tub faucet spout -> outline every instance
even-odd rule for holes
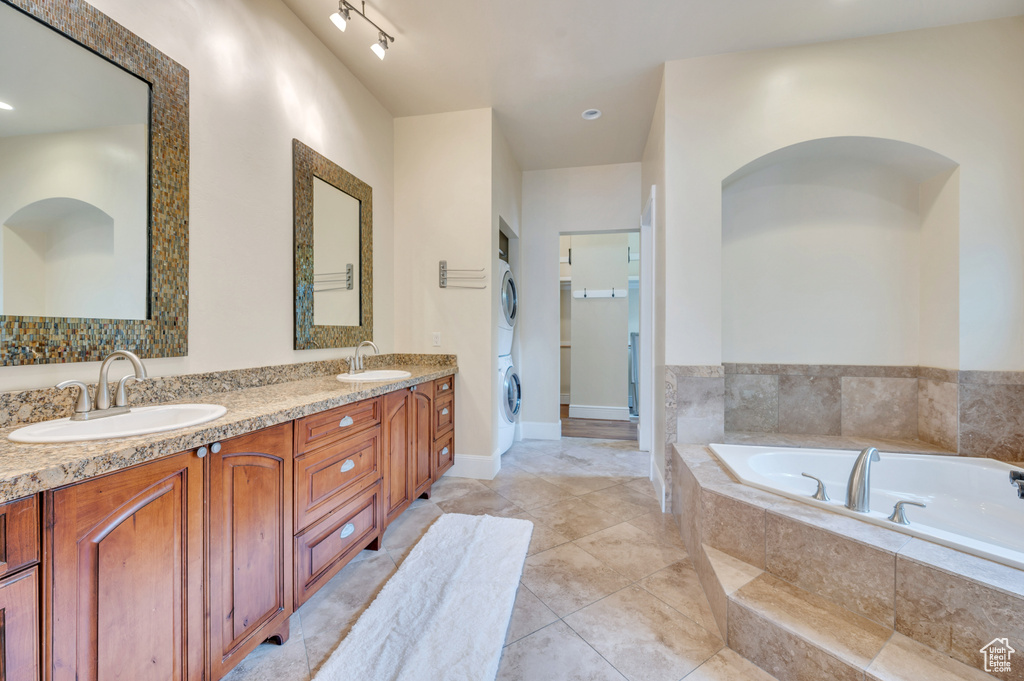
[[[870,511],[870,463],[879,461],[880,457],[877,449],[873,447],[868,447],[861,451],[854,464],[849,478],[846,502],[846,508],[859,513],[866,513]]]

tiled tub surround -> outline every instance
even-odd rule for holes
[[[982,372],[903,366],[724,364],[724,431],[870,437],[931,443],[945,451],[1009,461],[1024,460],[1024,372]]]
[[[1024,572],[739,484],[723,469],[705,446],[675,445],[673,511],[720,630],[730,647],[784,681],[790,679],[929,679],[986,679],[980,649],[995,638],[1007,637],[1018,651],[1024,643]],[[1018,681],[1024,679],[1023,663],[994,678]]]
[[[384,366],[410,371],[411,377],[400,381],[342,384],[334,376],[348,369],[344,361],[324,362],[152,379],[133,385],[133,406],[153,402],[190,402],[223,404],[229,412],[215,421],[188,428],[129,438],[48,445],[11,443],[5,436],[20,424],[71,415],[71,401],[52,409],[38,401],[50,393],[50,389],[0,395],[0,405],[20,405],[15,413],[32,418],[28,421],[9,417],[0,433],[0,502],[11,500],[249,432],[456,373],[454,355],[385,355],[367,359],[367,368]],[[140,390],[148,384],[149,392]]]

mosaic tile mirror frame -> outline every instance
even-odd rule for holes
[[[293,139],[294,221],[295,349],[353,347],[366,340],[372,340],[373,320],[372,297],[372,190],[370,186],[297,139]],[[314,178],[318,178],[359,201],[359,325],[315,325],[314,320],[314,213],[313,207]]]
[[[0,0],[0,7],[14,8],[150,84],[148,234],[149,266],[146,319],[111,319],[0,315],[0,366],[97,361],[116,348],[127,348],[146,358],[187,355],[188,305],[189,110],[189,71],[102,12],[79,0]]]

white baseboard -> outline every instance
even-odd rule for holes
[[[666,492],[664,479],[660,470],[656,465],[652,455],[650,465],[650,479],[654,487],[662,509],[662,513],[666,513]]]
[[[561,421],[552,423],[544,422],[524,422],[520,423],[519,427],[522,439],[557,440],[561,438]]]
[[[560,405],[566,405],[570,404],[570,393],[561,393],[560,396]]]
[[[569,418],[597,419],[606,420],[629,421],[629,411],[628,407],[615,407],[582,405],[570,405],[569,412]]]
[[[480,455],[460,454],[456,453],[454,465],[447,474],[458,477],[486,480],[490,480],[494,478],[500,469],[500,456],[496,455],[486,456]]]

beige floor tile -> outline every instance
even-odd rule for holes
[[[306,655],[305,643],[300,618],[294,614],[290,620],[290,631],[289,640],[282,646],[270,643],[261,644],[224,677],[224,681],[308,681],[310,673]]]
[[[564,616],[600,599],[628,585],[629,581],[577,546],[570,543],[527,557],[521,581],[547,606],[560,616]]]
[[[686,558],[686,551],[679,547],[666,545],[657,541],[653,536],[627,523],[622,523],[573,541],[574,543],[617,572],[632,581],[641,579],[663,568]]]
[[[658,571],[639,582],[640,586],[711,632],[718,632],[718,627],[710,605],[691,561],[687,558]]]
[[[722,648],[723,644],[718,636],[709,632],[639,587],[631,586],[612,595],[565,618],[567,624],[630,681],[677,681],[698,667]]]
[[[502,517],[508,517],[523,510],[512,502],[498,494],[488,489],[471,492],[450,500],[438,502],[437,506],[445,513],[458,513],[472,515],[488,515]]]
[[[685,681],[776,681],[775,677],[740,656],[729,648],[724,648],[693,672],[685,677]]]
[[[907,679],[927,679],[927,681],[981,681],[992,680],[991,676],[977,669],[972,668],[946,655],[898,633],[894,634],[866,670],[866,680],[871,681],[903,681]],[[1011,658],[1011,665],[1017,662]]]
[[[660,510],[631,519],[628,523],[651,535],[660,542],[672,546],[685,548],[679,529],[672,514],[663,514]]]
[[[571,470],[545,473],[536,473],[542,479],[561,488],[574,496],[581,496],[599,490],[625,483],[630,481],[630,477],[618,476],[608,476],[597,473],[589,473],[577,467],[573,466]]]
[[[593,533],[619,523],[615,517],[579,499],[571,499],[547,506],[531,509],[530,513],[543,523],[573,540]]]
[[[570,541],[568,537],[553,529],[540,521],[538,518],[527,511],[523,511],[508,517],[520,518],[532,522],[534,526],[527,555],[532,555],[555,547]]]
[[[636,491],[658,500],[658,495],[652,482],[647,478],[642,478],[626,483],[626,486]]]
[[[483,481],[482,484],[524,509],[551,504],[572,497],[570,493],[520,468],[510,465],[503,468],[492,481]]]
[[[420,499],[416,501],[389,525],[383,537],[383,543],[385,548],[390,550],[415,545],[429,529],[432,524],[443,514],[439,507],[430,501]]]
[[[504,650],[497,677],[497,681],[623,681],[624,677],[568,627],[562,622],[557,622],[508,646]]]
[[[661,511],[660,504],[653,498],[636,491],[624,485],[619,485],[590,493],[579,498],[612,515],[621,521],[629,520],[647,514]]]
[[[310,670],[315,673],[346,634],[359,616],[369,605],[397,569],[391,557],[385,552],[380,552],[377,556],[349,564],[298,610],[305,634],[306,652]]]
[[[586,471],[551,454],[546,454],[517,461],[516,465],[523,470],[541,477],[556,475],[585,476],[589,477]]]
[[[524,585],[520,584],[517,593],[514,606],[505,641],[506,646],[558,620],[558,616]]]
[[[454,477],[449,474],[444,476],[432,485],[430,502],[436,503],[451,500],[471,492],[485,490],[486,488],[480,481],[475,479]]]

